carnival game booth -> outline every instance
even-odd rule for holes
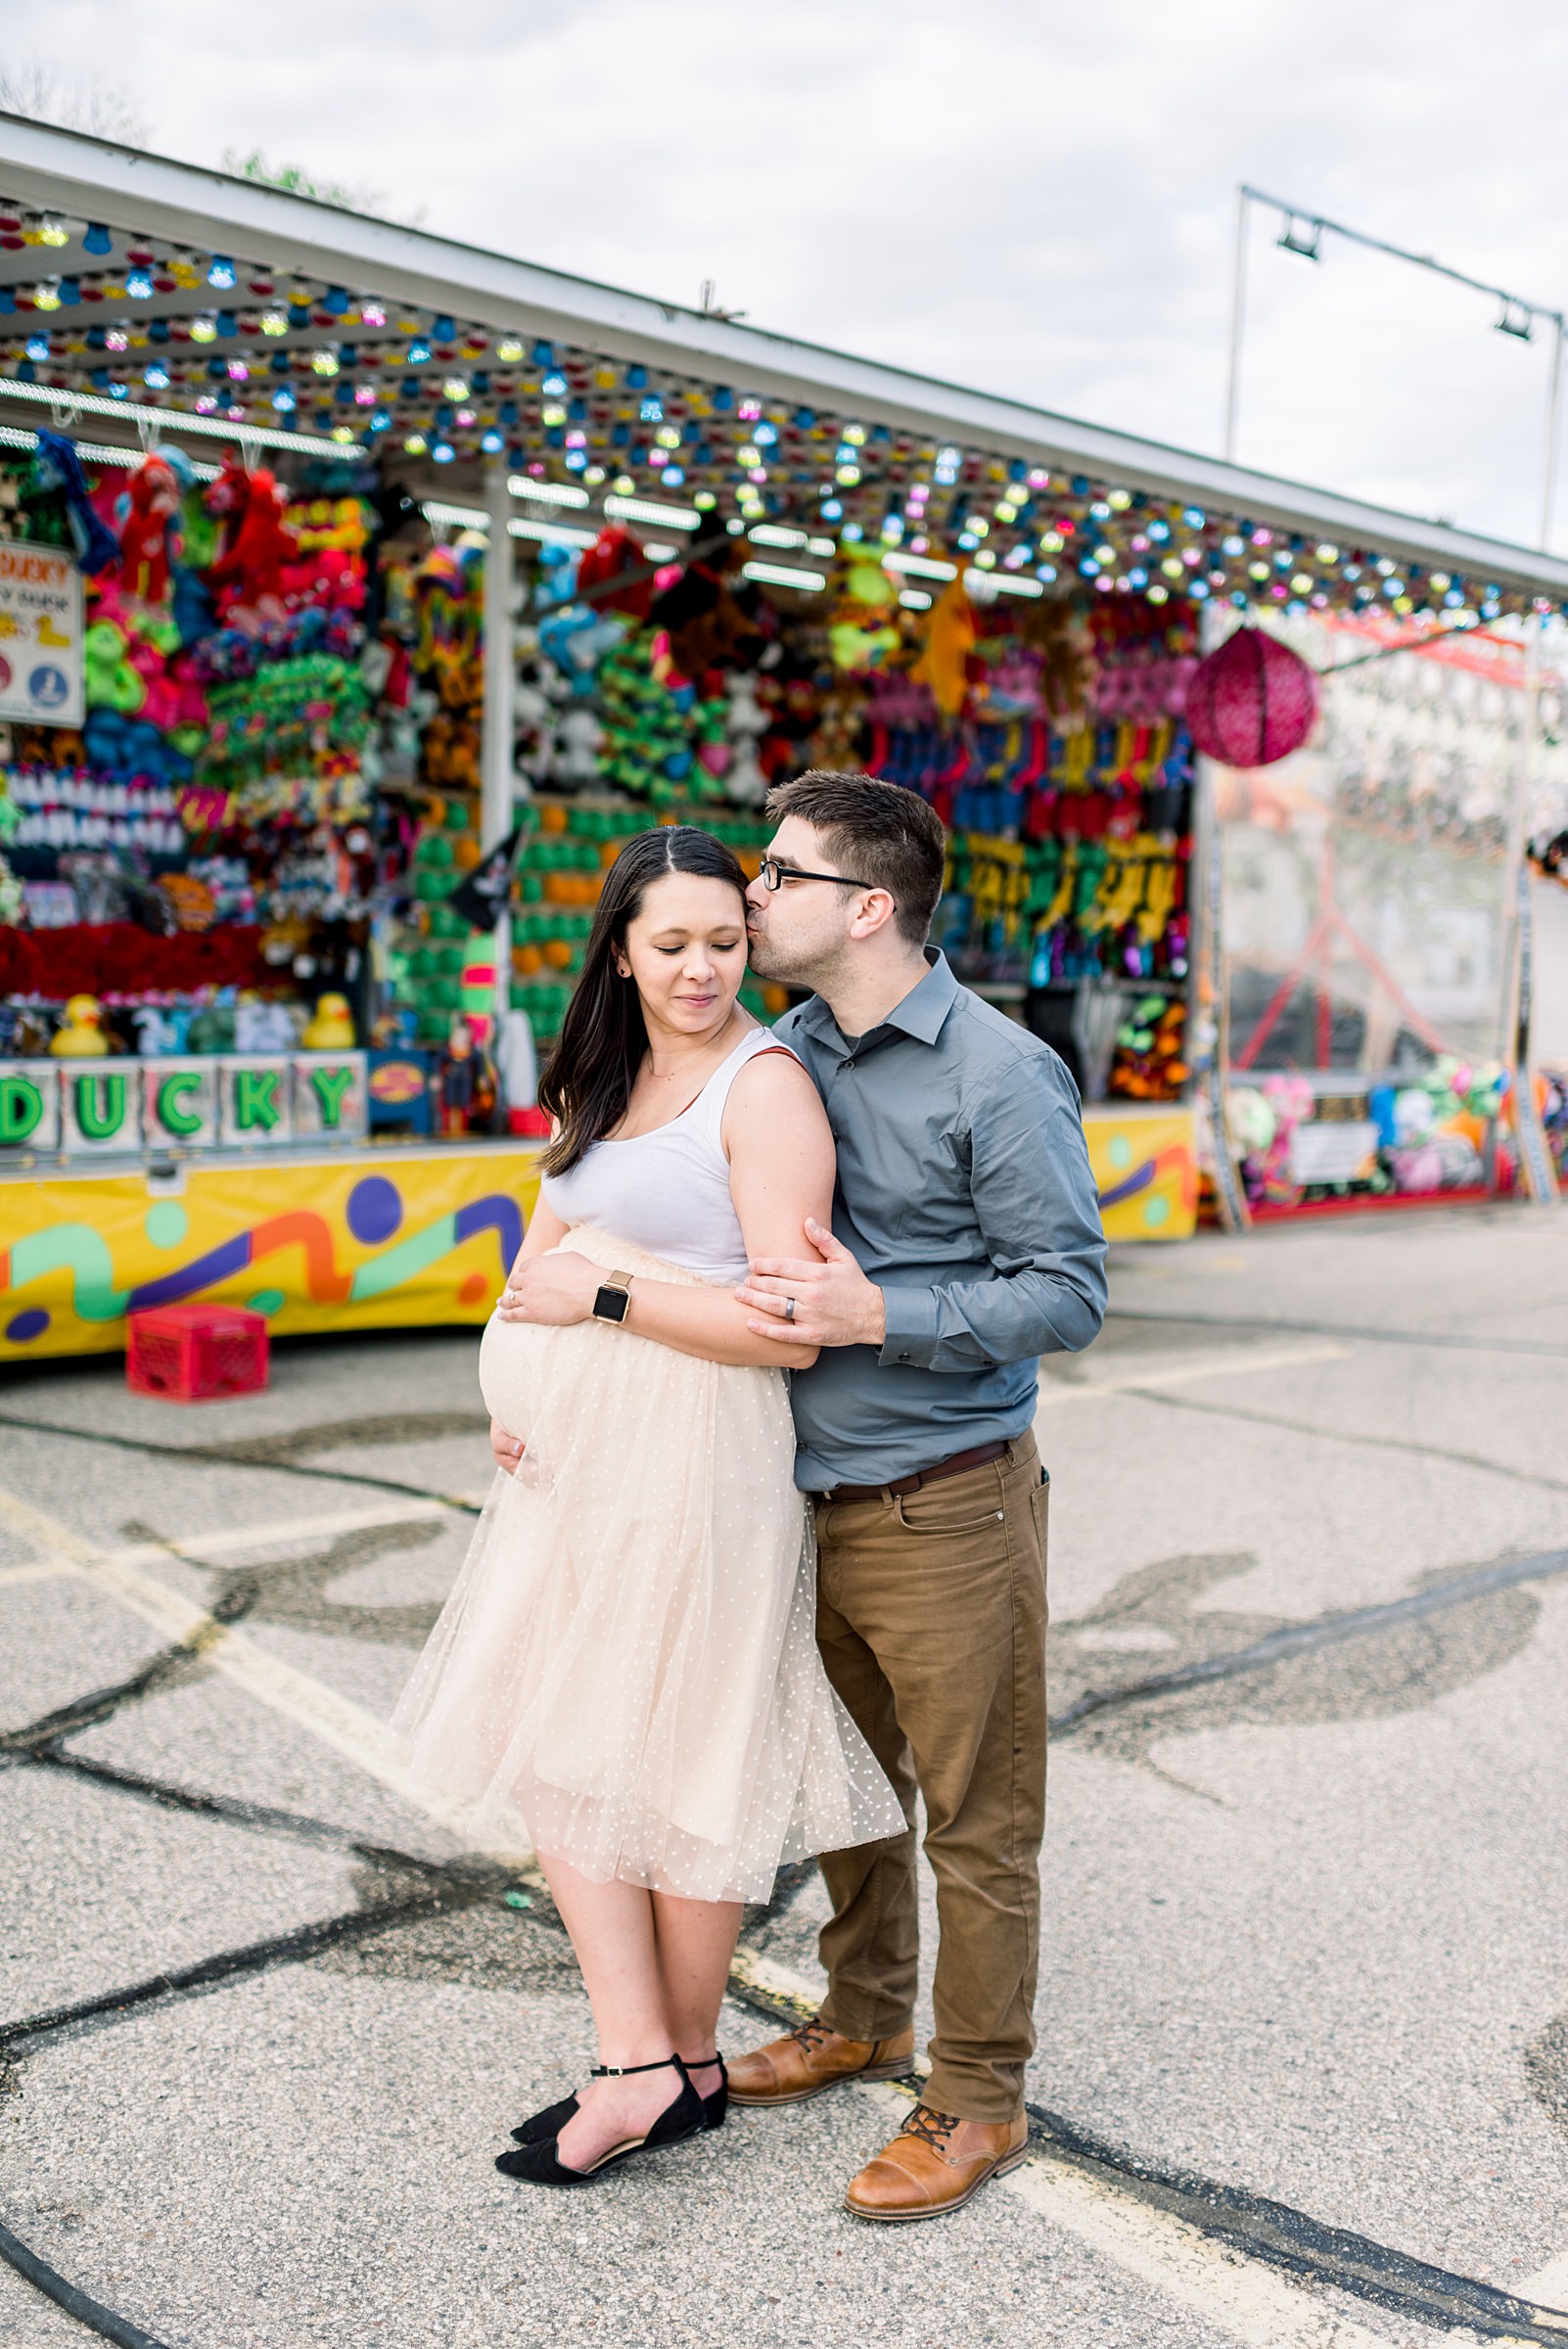
[[[528,1208],[535,1153],[534,1059],[560,1029],[605,865],[650,821],[706,822],[756,865],[767,784],[809,765],[862,764],[929,796],[952,840],[938,937],[962,977],[1054,1043],[1076,1071],[1112,1236],[1175,1238],[1193,1228],[1205,1133],[1222,1213],[1267,1203],[1268,1078],[1333,1075],[1350,1053],[1380,1152],[1411,1139],[1409,1092],[1479,1121],[1499,1167],[1510,1085],[1507,882],[1518,810],[1506,810],[1484,884],[1423,883],[1421,940],[1397,955],[1360,902],[1331,921],[1318,863],[1297,855],[1290,885],[1316,909],[1292,948],[1278,873],[1265,873],[1258,921],[1232,933],[1230,906],[1253,887],[1238,826],[1275,826],[1258,783],[1310,760],[1328,826],[1389,813],[1366,760],[1347,762],[1353,674],[1431,673],[1439,655],[1523,665],[1532,726],[1541,664],[1525,646],[1568,595],[1568,565],[550,272],[265,187],[0,117],[0,1356],[117,1347],[137,1306],[195,1299],[251,1305],[279,1331],[484,1317]],[[1429,999],[1465,935],[1506,1013],[1493,1027]],[[1373,954],[1404,1008],[1347,1025],[1333,1005]],[[1518,735],[1485,704],[1461,713],[1474,760],[1512,759]],[[1247,1016],[1243,1100],[1228,1139],[1226,1041]]]

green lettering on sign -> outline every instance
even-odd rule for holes
[[[75,1116],[81,1134],[90,1140],[109,1139],[118,1132],[124,1122],[126,1106],[126,1082],[123,1072],[115,1072],[105,1075],[78,1075],[74,1081]]]
[[[340,1124],[344,1096],[352,1082],[353,1073],[352,1068],[337,1070],[315,1068],[310,1071],[310,1082],[319,1103],[323,1126],[326,1129],[336,1129]]]
[[[277,1070],[242,1070],[235,1071],[235,1124],[243,1131],[257,1128],[268,1132],[278,1123],[280,1114],[273,1097],[279,1081]]]
[[[160,1124],[168,1133],[183,1137],[199,1132],[203,1122],[200,1112],[183,1105],[189,1095],[200,1090],[202,1079],[198,1072],[186,1071],[172,1074],[160,1084],[157,1095],[157,1113]]]
[[[42,1092],[36,1082],[25,1076],[15,1075],[0,1078],[0,1143],[15,1144],[24,1141],[37,1128],[43,1116],[45,1106]]]

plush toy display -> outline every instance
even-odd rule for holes
[[[949,859],[935,936],[959,976],[1042,1034],[1091,1050],[1095,1092],[1151,1109],[1184,1099],[1214,1048],[1215,1005],[1193,1010],[1194,759],[1199,749],[1231,764],[1275,762],[1309,735],[1316,678],[1274,634],[1246,622],[1203,661],[1193,523],[1151,493],[1131,492],[1133,516],[1024,463],[908,449],[908,494],[869,516],[830,484],[885,465],[870,422],[818,479],[817,426],[747,395],[757,441],[727,489],[708,489],[700,436],[716,428],[698,398],[633,401],[603,474],[576,458],[579,414],[590,438],[622,389],[558,352],[564,437],[512,473],[522,523],[509,611],[485,611],[485,533],[428,496],[423,468],[394,484],[411,430],[334,454],[317,430],[259,471],[230,447],[205,486],[173,451],[154,446],[135,467],[88,465],[62,439],[40,529],[84,549],[86,715],[79,729],[20,730],[5,776],[0,918],[20,893],[23,926],[0,931],[0,978],[38,996],[64,1054],[105,1049],[75,998],[90,988],[142,1051],[348,1049],[357,1006],[376,1047],[425,1050],[447,1132],[489,1131],[533,1084],[528,1052],[559,1035],[609,864],[626,837],[663,821],[708,824],[755,871],[769,835],[761,810],[769,785],[811,766],[873,772],[922,795],[948,829]],[[1299,1076],[1268,1076],[1229,1104],[1244,1185],[1261,1208],[1349,1187],[1308,1179],[1375,1128],[1374,1169],[1355,1184],[1414,1192],[1493,1170],[1509,1118],[1505,1072],[1438,1060],[1364,1108]],[[497,835],[507,840],[508,928],[481,928],[465,884]],[[485,663],[514,668],[513,732],[500,777],[484,765]],[[484,341],[434,354],[480,403],[493,398]],[[329,428],[359,426],[365,377],[344,360]],[[786,1001],[747,980],[749,1006],[775,1017]],[[922,510],[952,458],[938,529]],[[1356,1126],[1336,1157],[1326,1127]]]

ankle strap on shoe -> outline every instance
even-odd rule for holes
[[[685,2066],[677,2054],[655,2062],[633,2066],[614,2067],[601,2064],[593,2067],[590,2077],[623,2077],[651,2072],[663,2068],[675,2068],[684,2073]]]

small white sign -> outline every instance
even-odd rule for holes
[[[77,727],[84,722],[83,579],[69,552],[25,541],[0,537],[0,720]]]
[[[1301,1185],[1350,1182],[1367,1174],[1379,1144],[1379,1129],[1375,1121],[1354,1121],[1307,1122],[1294,1128],[1290,1144],[1290,1170],[1292,1182]]]

